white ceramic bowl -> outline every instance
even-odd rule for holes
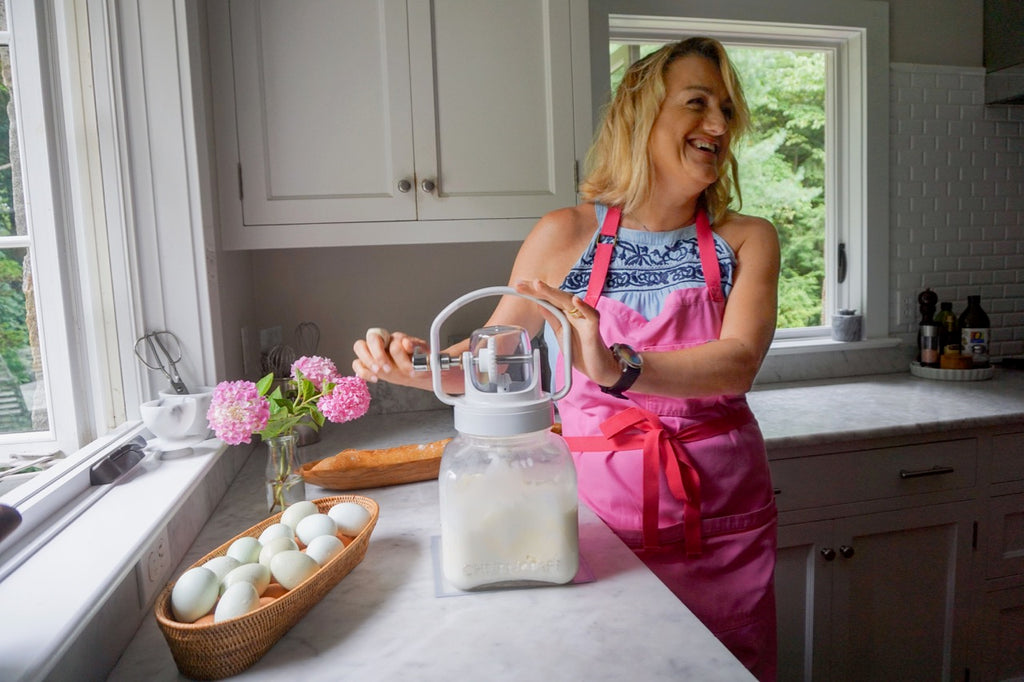
[[[210,434],[207,415],[212,399],[213,387],[200,386],[196,388],[195,392],[187,394],[177,394],[173,392],[163,391],[159,392],[160,399],[166,404],[175,404],[192,400],[195,404],[195,412],[193,421],[188,429],[186,437],[202,440],[206,439]]]
[[[143,423],[155,436],[166,441],[182,441],[190,438],[189,432],[195,422],[197,401],[187,397],[173,402],[160,399],[140,404],[140,412]]]

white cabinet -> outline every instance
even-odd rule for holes
[[[981,595],[976,611],[976,623],[973,629],[976,649],[973,653],[972,680],[988,681],[1024,679],[1024,586],[1011,588],[988,590]]]
[[[228,249],[519,239],[544,212],[575,203],[575,157],[569,0],[347,0],[343,2],[304,0],[216,0],[208,5],[210,65],[223,246]]]
[[[995,434],[990,442],[992,452],[988,491],[983,520],[979,527],[978,541],[982,572],[972,645],[973,670],[977,673],[971,680],[1019,680],[1024,678],[1024,432]]]
[[[968,503],[957,503],[780,527],[776,588],[779,616],[779,680],[947,680],[966,666],[966,622],[962,622],[968,611],[972,527]]]
[[[772,471],[780,512],[779,547],[776,580],[779,633],[779,680],[958,680],[966,667],[970,605],[974,504],[977,464],[976,439],[966,438],[942,442],[831,453],[772,461]]]

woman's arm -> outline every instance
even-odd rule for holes
[[[541,218],[524,241],[512,269],[511,283],[526,278],[561,282],[585,247],[596,223],[592,204],[553,211]],[[381,380],[432,391],[432,380],[429,372],[413,372],[411,356],[417,347],[427,352],[428,344],[425,340],[395,331],[386,345],[377,334],[368,334],[367,338],[357,340],[352,347],[357,357],[352,364],[354,374],[370,382]],[[531,337],[539,333],[544,321],[539,305],[516,296],[502,296],[485,325],[517,325],[527,330]],[[449,393],[461,393],[464,387],[462,371],[454,369],[446,372],[442,382]],[[466,339],[444,350],[455,357],[469,347]]]
[[[719,232],[733,247],[737,260],[734,282],[727,301],[719,340],[677,352],[644,354],[645,368],[632,390],[647,393],[692,397],[739,394],[749,390],[773,339],[776,325],[780,252],[777,232],[771,223],[763,219],[733,214],[723,225]]]

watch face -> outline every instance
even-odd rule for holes
[[[625,344],[614,344],[613,349],[618,358],[629,366],[638,368],[642,366],[642,359],[638,353],[631,347]]]

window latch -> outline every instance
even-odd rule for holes
[[[146,442],[139,437],[122,446],[95,464],[90,469],[90,485],[95,486],[111,484],[115,482],[138,464],[145,456],[143,449]]]
[[[837,282],[841,284],[845,281],[847,273],[847,257],[845,243],[839,243],[838,248]]]

